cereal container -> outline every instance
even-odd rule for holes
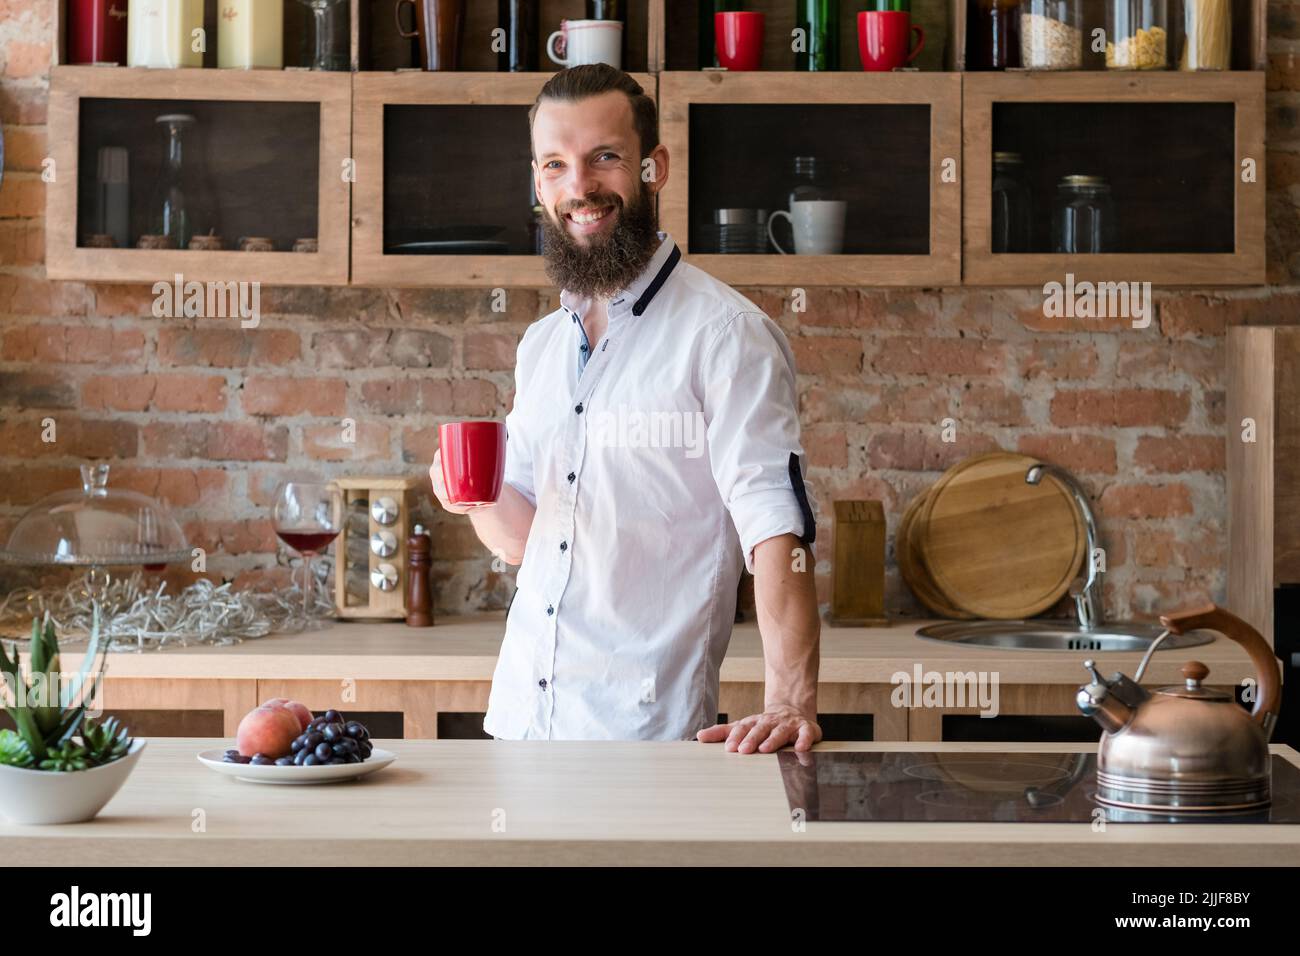
[[[1023,0],[1020,10],[1021,67],[1033,70],[1079,70],[1082,64],[1083,32],[1080,0]]]
[[[1108,69],[1127,70],[1141,70],[1164,69],[1168,67],[1167,0],[1109,0],[1107,12],[1105,61]]]
[[[1232,0],[1180,0],[1175,10],[1175,44],[1172,52],[1176,57],[1177,68],[1182,71],[1231,70],[1232,42]]]

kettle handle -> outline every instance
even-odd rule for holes
[[[1219,632],[1242,646],[1249,654],[1258,676],[1259,692],[1251,714],[1256,723],[1267,731],[1271,730],[1280,706],[1281,681],[1279,664],[1268,644],[1255,628],[1229,611],[1212,603],[1201,607],[1160,617],[1161,624],[1174,633],[1180,634],[1190,630],[1207,629]]]

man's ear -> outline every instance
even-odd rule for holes
[[[541,186],[540,171],[535,159],[530,161],[534,180],[533,186],[534,188],[534,194],[538,203],[544,204],[541,191]]]
[[[652,151],[641,163],[641,177],[648,185],[652,193],[657,194],[667,182],[669,168],[669,157],[668,150],[663,144],[659,144]]]

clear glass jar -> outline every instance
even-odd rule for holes
[[[966,69],[971,71],[988,70],[1001,70],[1020,67],[1020,49],[1018,35],[1021,0],[967,0],[967,36]]]
[[[1175,37],[1174,51],[1177,55],[1177,68],[1183,71],[1230,70],[1232,55],[1232,0],[1180,0],[1174,17]]]
[[[1033,70],[1078,70],[1082,67],[1083,32],[1081,0],[1022,0],[1020,11],[1021,64],[1023,68]]]
[[[1104,177],[1093,175],[1069,175],[1059,182],[1052,220],[1054,253],[1093,254],[1113,251],[1115,232],[1115,210],[1110,186]]]
[[[1032,213],[1030,194],[1024,179],[1022,157],[1018,152],[998,151],[993,155],[994,171],[992,187],[992,224],[991,249],[993,253],[1023,253],[1030,252]]]
[[[1105,63],[1108,69],[1125,70],[1142,70],[1167,69],[1168,63],[1167,0],[1109,0],[1107,11]]]

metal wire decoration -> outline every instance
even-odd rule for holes
[[[48,613],[64,643],[76,643],[88,638],[96,605],[100,608],[100,625],[112,651],[136,652],[196,644],[225,646],[275,633],[296,633],[328,625],[335,608],[331,585],[333,577],[332,560],[322,557],[315,563],[310,599],[312,619],[304,620],[302,589],[295,578],[292,586],[271,591],[234,590],[230,582],[217,585],[203,578],[170,595],[165,581],[148,591],[140,569],[118,577],[96,566],[64,586],[17,588],[0,599],[0,630],[21,633],[33,617],[41,618]]]

